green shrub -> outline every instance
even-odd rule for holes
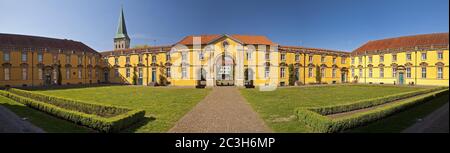
[[[385,96],[371,99],[367,99],[358,101],[354,103],[328,106],[312,108],[308,109],[323,115],[335,114],[338,113],[350,111],[366,108],[375,106],[383,104],[402,99],[408,98],[419,95],[432,92],[434,91],[441,90],[448,87],[436,87],[436,88],[417,90],[419,91],[414,91]]]
[[[103,104],[94,104],[77,100],[73,100],[66,98],[62,98],[54,96],[44,95],[46,94],[37,93],[29,91],[12,88],[8,90],[8,91],[17,95],[33,99],[67,109],[82,112],[88,114],[92,114],[97,115],[103,117],[110,117],[127,112],[130,109],[120,107],[107,105]]]
[[[307,124],[312,130],[314,132],[328,133],[339,132],[348,129],[367,124],[374,121],[379,119],[384,118],[395,113],[427,101],[443,94],[448,94],[448,88],[435,88],[432,90],[427,90],[428,92],[423,91],[418,93],[425,92],[425,94],[419,95],[416,94],[416,97],[408,97],[409,99],[402,100],[398,102],[371,110],[357,113],[342,117],[333,119],[319,113],[327,112],[325,114],[333,111],[325,111],[321,112],[319,108],[297,108],[295,112],[300,122]]]
[[[33,99],[15,94],[15,93],[0,90],[0,95],[9,98],[25,105],[32,108],[42,111],[60,118],[73,122],[77,124],[86,126],[92,128],[101,132],[117,132],[144,118],[145,111],[141,110],[129,110],[120,114],[110,117],[105,117],[99,116],[95,114],[90,114],[78,111],[72,109],[68,109],[59,106],[67,106],[65,105],[53,105],[59,102],[55,101],[49,103],[43,102]],[[82,104],[81,106],[76,108],[81,108]],[[26,93],[25,91],[21,93]]]

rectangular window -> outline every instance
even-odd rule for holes
[[[166,75],[169,79],[171,76],[171,69],[172,68],[168,67],[166,69]]]
[[[120,76],[119,71],[120,70],[116,68],[115,70],[114,68],[114,76],[117,78]]]
[[[22,80],[27,80],[27,68],[22,68]]]
[[[337,72],[335,67],[334,69],[333,67],[332,72],[332,78],[336,78],[336,72]]]
[[[126,70],[126,77],[129,78],[130,76],[130,68],[127,67]]]
[[[363,71],[361,67],[359,70],[359,78],[362,78],[363,76]]]
[[[91,79],[92,79],[92,70],[93,69],[89,68],[88,73],[88,78]]]
[[[39,68],[38,71],[38,79],[41,80],[43,79],[43,69]]]
[[[442,60],[443,58],[443,52],[438,52],[437,58],[439,59],[437,60]]]
[[[268,61],[270,60],[270,54],[271,53],[267,52],[265,54],[265,60]]]
[[[252,55],[250,54],[252,54],[251,51],[247,51],[246,54],[247,60],[250,60]]]
[[[321,77],[324,78],[326,77],[326,70],[325,72],[326,69],[325,68],[321,68]]]
[[[270,67],[268,66],[266,66],[265,69],[265,78],[269,78],[270,71]]]
[[[82,56],[78,56],[78,65],[82,65]],[[118,64],[118,60],[117,58],[117,62]]]
[[[187,78],[187,68],[186,67],[182,67],[182,78]]]
[[[156,55],[153,55],[152,58],[152,63],[156,63],[157,62],[156,57]]]
[[[437,69],[437,78],[439,79],[443,79],[443,67],[442,66],[438,66]]]
[[[138,78],[143,78],[143,68],[138,68]],[[152,68],[152,72],[154,69],[156,68]]]
[[[332,61],[334,65],[335,63],[336,65],[336,57],[333,57]]]
[[[78,79],[82,79],[82,68],[78,68]]]
[[[336,78],[336,69],[334,67],[333,70],[331,72],[331,77]]]
[[[298,62],[300,61],[300,56],[301,55],[297,54],[295,56],[295,61]]]
[[[114,63],[115,65],[119,65],[119,61],[118,57],[115,57]],[[80,64],[80,59],[79,62]]]
[[[321,61],[322,63],[325,62],[325,56],[321,56]]]
[[[392,77],[395,78],[397,73],[397,69],[396,68],[392,68]]]
[[[359,57],[359,64],[362,64],[362,57]]]
[[[199,53],[199,58],[200,60],[204,60],[204,53],[202,52]]]
[[[143,55],[138,55],[138,63],[142,64],[143,62]],[[152,55],[152,57],[153,57],[153,56]]]
[[[166,56],[166,60],[167,62],[171,60],[170,53],[167,53]]]
[[[70,79],[70,74],[71,76],[70,69],[70,68],[66,68],[66,79]]]
[[[372,71],[373,73],[372,68],[369,68],[369,78],[372,78],[373,77],[372,73],[373,75]]]
[[[283,67],[281,68],[280,69],[280,78],[285,78],[285,68]]]
[[[126,58],[126,64],[130,64],[130,57],[128,55]]]
[[[313,63],[313,55],[309,55],[309,63]]]
[[[187,61],[187,53],[186,52],[182,52],[182,61]]]
[[[427,53],[425,52],[423,53],[421,53],[421,60],[426,60],[427,58]]]
[[[27,62],[27,52],[23,51],[21,55],[21,61],[23,62]]]
[[[397,60],[397,55],[392,55],[392,62],[396,62]]]
[[[70,64],[71,62],[70,55],[66,55],[66,64]]]
[[[353,58],[351,58],[351,64],[355,64],[355,59]]]
[[[407,76],[405,77],[410,78],[411,78],[411,69],[412,68],[408,67],[406,69],[406,74]]]
[[[382,78],[384,77],[384,68],[379,68],[380,72],[379,76],[380,75],[379,77]]]
[[[38,53],[37,58],[38,56],[38,62],[41,63],[43,62],[43,54],[42,53]]]
[[[9,62],[10,60],[10,53],[8,52],[4,52],[3,57],[4,62]]]
[[[308,76],[309,78],[313,77],[313,68],[308,68]]]
[[[88,59],[88,63],[89,65],[92,64],[92,57],[89,57]]]
[[[341,57],[341,64],[346,64],[346,58],[345,57]]]
[[[4,80],[10,80],[10,68],[6,67],[5,69],[4,67]]]
[[[58,61],[58,55],[56,54],[51,55],[53,56],[52,59],[53,57],[52,61],[53,59],[53,63],[57,63]]]
[[[372,63],[373,57],[371,56],[369,56],[368,61],[368,63]]]
[[[426,67],[422,67],[421,70],[421,74],[422,78],[426,78],[427,76],[426,71],[427,73],[427,71]]]
[[[351,70],[351,73],[352,79],[355,75],[355,69],[353,67]]]
[[[384,62],[384,56],[382,55],[380,55],[380,61],[381,63]]]
[[[406,56],[406,60],[409,61],[411,60],[411,53],[407,53]]]
[[[281,61],[285,61],[286,57],[286,54],[282,53],[280,57]]]

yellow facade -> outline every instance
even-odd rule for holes
[[[439,85],[448,86],[449,82],[449,53],[448,49],[432,49],[428,50],[410,50],[397,52],[367,55],[353,56],[355,62],[351,64],[351,68],[356,72],[352,76],[352,80],[362,83],[387,84],[406,84],[429,85]],[[400,78],[400,73],[403,73],[404,76],[403,83]],[[359,69],[363,70],[362,77],[359,76]],[[384,75],[379,72],[384,70]],[[372,68],[372,75],[370,75],[370,71]],[[396,60],[392,56],[397,56]],[[423,71],[424,76],[422,76],[422,69]],[[423,59],[421,56],[425,54]],[[370,62],[370,58],[372,58],[372,62]],[[359,59],[363,59],[360,63]],[[359,77],[355,80],[355,76]]]
[[[0,51],[0,64],[2,62],[0,74],[0,85],[3,87],[7,86],[22,87],[29,86],[27,87],[50,85],[58,84],[58,75],[61,75],[61,80],[60,84],[64,85],[73,84],[92,84],[102,82],[101,73],[103,66],[101,60],[101,55],[97,53],[84,53],[80,51],[69,51],[51,50],[26,48],[20,49],[8,49],[2,48]],[[78,63],[78,58],[81,58],[81,63]],[[59,66],[60,73],[56,72]]]

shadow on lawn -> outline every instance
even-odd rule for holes
[[[143,126],[149,123],[150,122],[155,121],[156,119],[156,118],[152,116],[150,117],[145,117],[140,121],[132,125],[126,129],[122,130],[121,133],[133,133],[137,132],[138,129]]]
[[[5,103],[0,103],[0,106],[2,106],[8,109],[16,114],[16,115],[20,117],[20,119],[26,118],[27,121],[49,133],[95,133],[98,131],[79,125],[78,125],[69,121],[64,120],[46,113],[26,106],[24,105],[20,105]]]

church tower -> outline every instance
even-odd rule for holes
[[[126,25],[125,23],[125,19],[123,11],[123,7],[122,6],[119,18],[118,28],[114,38],[114,50],[122,49],[126,49],[130,48],[130,39],[127,33]]]

